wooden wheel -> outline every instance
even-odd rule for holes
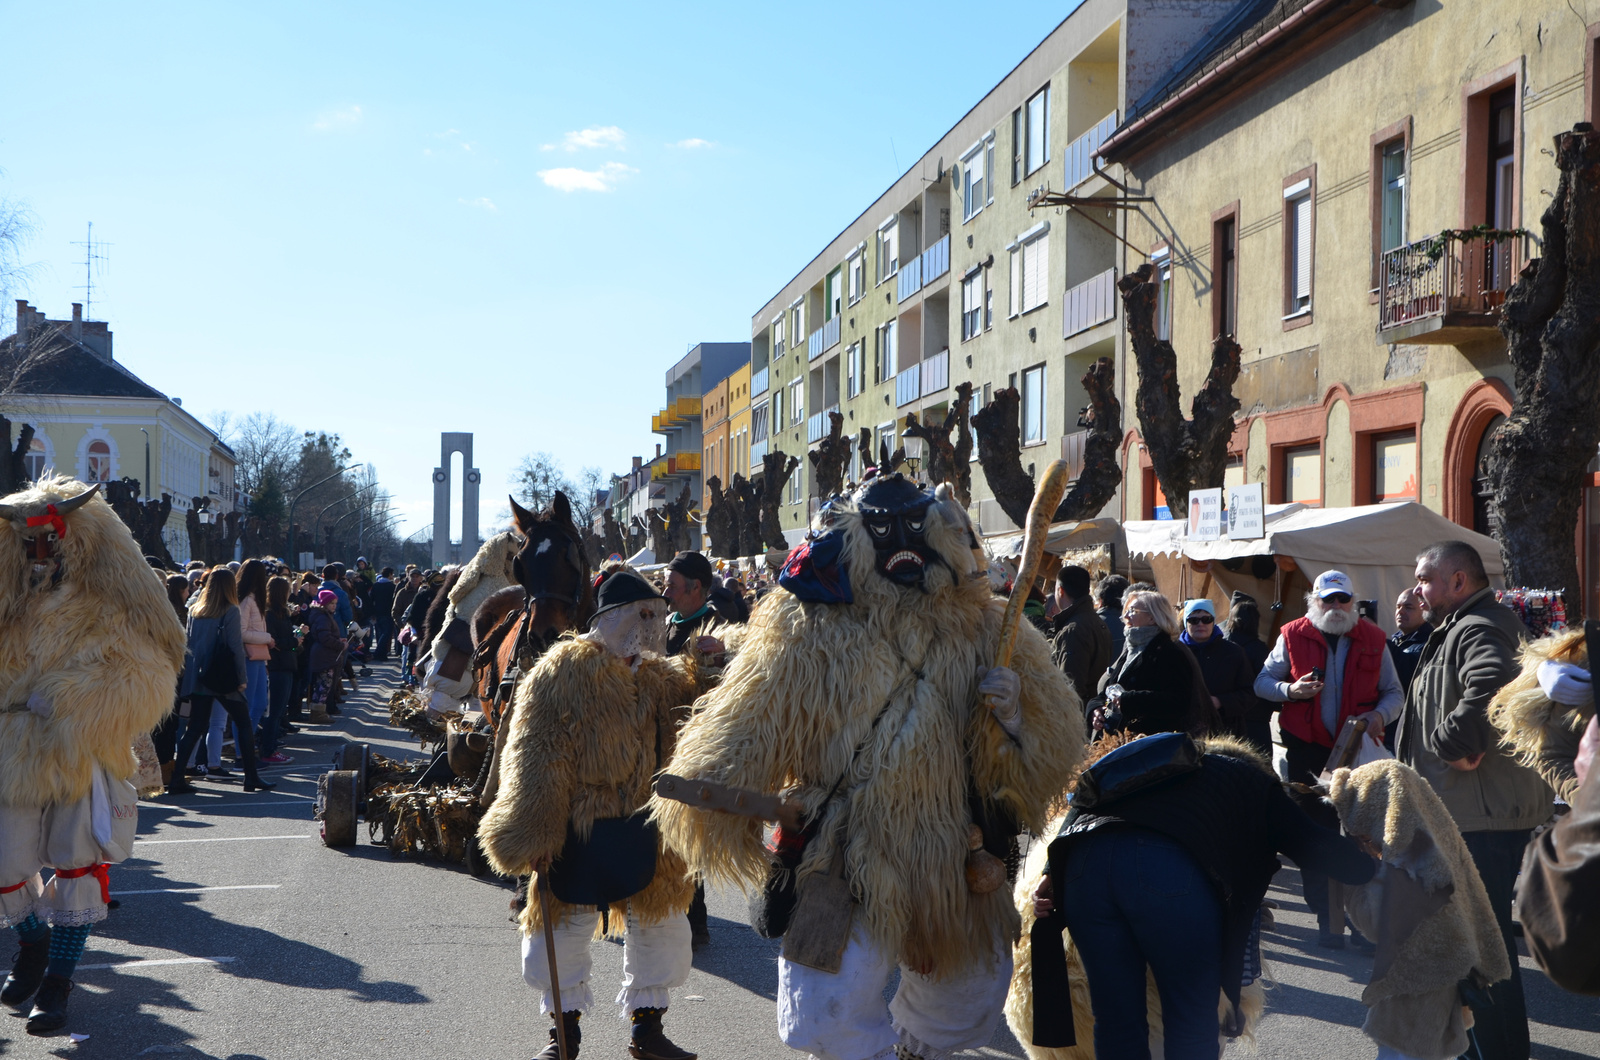
[[[357,808],[360,813],[365,814],[366,804],[369,752],[369,745],[365,743],[360,744],[347,742],[341,749],[337,769],[345,771],[354,771],[357,775]]]
[[[345,847],[354,846],[357,840],[358,792],[359,773],[354,770],[337,770],[324,775],[321,780],[325,791],[322,835],[325,845],[331,847]]]

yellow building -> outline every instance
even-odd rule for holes
[[[722,481],[726,486],[735,472],[749,477],[752,426],[751,405],[751,367],[747,363],[734,372],[728,379],[728,451]]]
[[[714,476],[724,485],[728,481],[726,466],[728,461],[729,429],[728,410],[729,380],[724,378],[711,386],[702,396],[702,455],[700,480],[702,485],[701,498],[706,497],[705,483]]]

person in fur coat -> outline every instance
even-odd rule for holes
[[[806,544],[790,555],[776,591],[761,601],[717,688],[698,701],[667,772],[785,796],[788,807],[799,805],[809,839],[797,867],[799,902],[779,964],[778,1023],[785,1044],[826,1060],[910,1057],[939,1060],[988,1043],[999,1023],[1019,920],[1004,891],[1004,868],[979,891],[969,881],[968,865],[978,853],[1006,856],[1018,825],[1038,831],[1084,752],[1080,699],[1035,627],[1020,625],[1010,669],[994,668],[1005,601],[993,595],[972,526],[947,484],[929,493],[900,475],[873,477],[849,497],[835,497],[821,511]],[[653,804],[666,841],[696,872],[759,892],[772,869],[759,820],[697,809],[658,797]],[[851,897],[830,912],[844,922],[830,971],[806,963],[794,936],[809,894],[841,872]],[[886,1012],[882,991],[897,964],[901,986]],[[792,819],[777,834],[780,847],[794,839]]]
[[[0,993],[0,1002],[15,1006],[34,1001],[26,1029],[33,1034],[57,1033],[64,1025],[73,972],[93,923],[105,918],[109,899],[106,863],[127,857],[136,825],[133,740],[153,729],[172,708],[175,682],[184,660],[185,635],[160,582],[154,578],[129,532],[95,488],[53,476],[0,500],[0,926],[14,928],[22,946]],[[44,868],[55,870],[48,884],[41,879]]]
[[[631,569],[618,565],[603,572],[597,588],[597,606],[588,634],[561,638],[518,685],[497,795],[478,828],[479,842],[494,869],[506,876],[536,875],[529,890],[548,884],[558,900],[565,893],[563,872],[593,851],[595,832],[630,818],[646,804],[653,776],[672,753],[676,731],[702,687],[695,663],[685,656],[664,657],[666,603],[659,593]],[[682,859],[646,831],[639,840],[653,845],[655,873],[637,893],[607,895],[601,912],[590,896],[582,906],[552,900],[554,944],[562,1011],[555,1010],[540,901],[531,896],[522,913],[524,979],[543,996],[543,1010],[564,1023],[569,1060],[576,1058],[580,1016],[592,1007],[590,944],[595,935],[623,936],[626,978],[616,1004],[632,1021],[630,1054],[640,1060],[694,1060],[695,1054],[679,1049],[661,1030],[670,990],[686,979],[692,964],[691,931],[686,914],[694,889]],[[557,1060],[557,1031],[552,1028],[550,1044],[535,1060]],[[588,881],[577,879],[566,885],[582,889]],[[626,852],[611,849],[614,861]]]

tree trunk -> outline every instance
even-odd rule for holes
[[[872,447],[872,432],[870,428],[864,427],[860,429],[857,444],[863,470],[870,467],[876,467],[878,462]]]
[[[779,450],[771,450],[763,457],[763,473],[761,503],[761,537],[769,548],[787,551],[789,547],[782,531],[779,513],[783,491],[790,477],[799,464],[799,459],[788,455]]]
[[[1574,547],[1574,535],[1587,469],[1600,443],[1600,266],[1600,137],[1586,122],[1555,138],[1556,164],[1560,173],[1557,192],[1542,216],[1544,257],[1530,261],[1507,294],[1499,323],[1514,370],[1517,398],[1509,416],[1492,441],[1485,463],[1493,491],[1491,502],[1508,585],[1564,590],[1569,621],[1582,617],[1584,603]]]
[[[632,554],[628,549],[627,543],[624,539],[621,526],[617,522],[612,511],[609,507],[603,511],[602,516],[604,532],[604,539],[602,560],[607,559],[614,554],[625,558]]]
[[[0,496],[6,496],[25,488],[31,481],[27,474],[25,459],[30,449],[36,428],[24,422],[20,427],[17,441],[11,449],[0,454]],[[0,430],[7,441],[10,437],[11,421],[0,415]]]
[[[956,389],[956,440],[953,451],[954,475],[952,482],[959,504],[970,509],[971,501],[973,437],[970,421],[971,399],[973,387],[970,382],[961,382]]]
[[[1016,388],[1009,387],[994,392],[989,404],[972,417],[972,427],[977,437],[979,462],[994,498],[1011,521],[1019,528],[1026,525],[1028,510],[1034,495],[1034,479],[1022,466],[1020,448],[1020,396]]]
[[[105,487],[106,500],[129,530],[143,554],[159,559],[167,570],[176,570],[178,565],[166,547],[162,534],[172,507],[172,497],[164,494],[161,500],[143,502],[139,499],[140,485],[137,479],[125,478],[119,481],[107,483]]]
[[[762,514],[762,494],[757,484],[736,473],[732,480],[731,491],[735,497],[736,509],[739,515],[741,555],[759,555],[764,549],[761,526]]]
[[[1231,391],[1240,371],[1240,348],[1232,336],[1218,336],[1213,343],[1210,368],[1205,381],[1191,403],[1191,419],[1183,419],[1175,350],[1169,341],[1155,337],[1154,313],[1159,291],[1148,263],[1118,281],[1137,372],[1136,408],[1142,439],[1171,512],[1187,511],[1189,490],[1222,486],[1239,401]]]
[[[907,414],[905,434],[924,441],[926,448],[923,465],[925,481],[934,486],[949,482],[964,507],[970,506],[970,471],[971,433],[968,419],[971,383],[958,384],[956,399],[947,412],[941,424],[922,424],[915,413]],[[959,443],[951,443],[952,431],[957,432]],[[964,447],[964,455],[958,451]]]
[[[843,414],[829,411],[830,427],[828,435],[808,454],[814,470],[815,497],[825,501],[842,491],[851,453],[851,445],[842,435]]]
[[[724,493],[720,479],[716,476],[712,476],[705,481],[704,532],[709,541],[709,550],[712,555],[721,558],[735,558],[738,554],[738,529],[735,514]]]

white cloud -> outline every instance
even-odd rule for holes
[[[326,132],[355,125],[362,119],[362,108],[358,105],[353,105],[346,108],[324,113],[313,123],[312,128],[317,131]]]
[[[607,126],[605,127],[593,127],[566,133],[560,144],[544,144],[541,149],[547,151],[560,149],[569,152],[586,149],[610,147],[625,151],[625,134],[618,126]]]
[[[479,197],[474,199],[470,199],[462,198],[458,199],[458,203],[469,206],[483,209],[490,212],[497,212],[498,208],[496,204],[490,199],[486,197]]]
[[[670,146],[687,150],[715,147],[716,146],[714,142],[699,138],[689,138],[672,143]]]
[[[570,167],[539,171],[537,175],[549,186],[563,192],[584,191],[606,192],[612,190],[617,182],[628,176],[636,174],[638,170],[617,162],[608,162],[595,170],[586,170]]]

